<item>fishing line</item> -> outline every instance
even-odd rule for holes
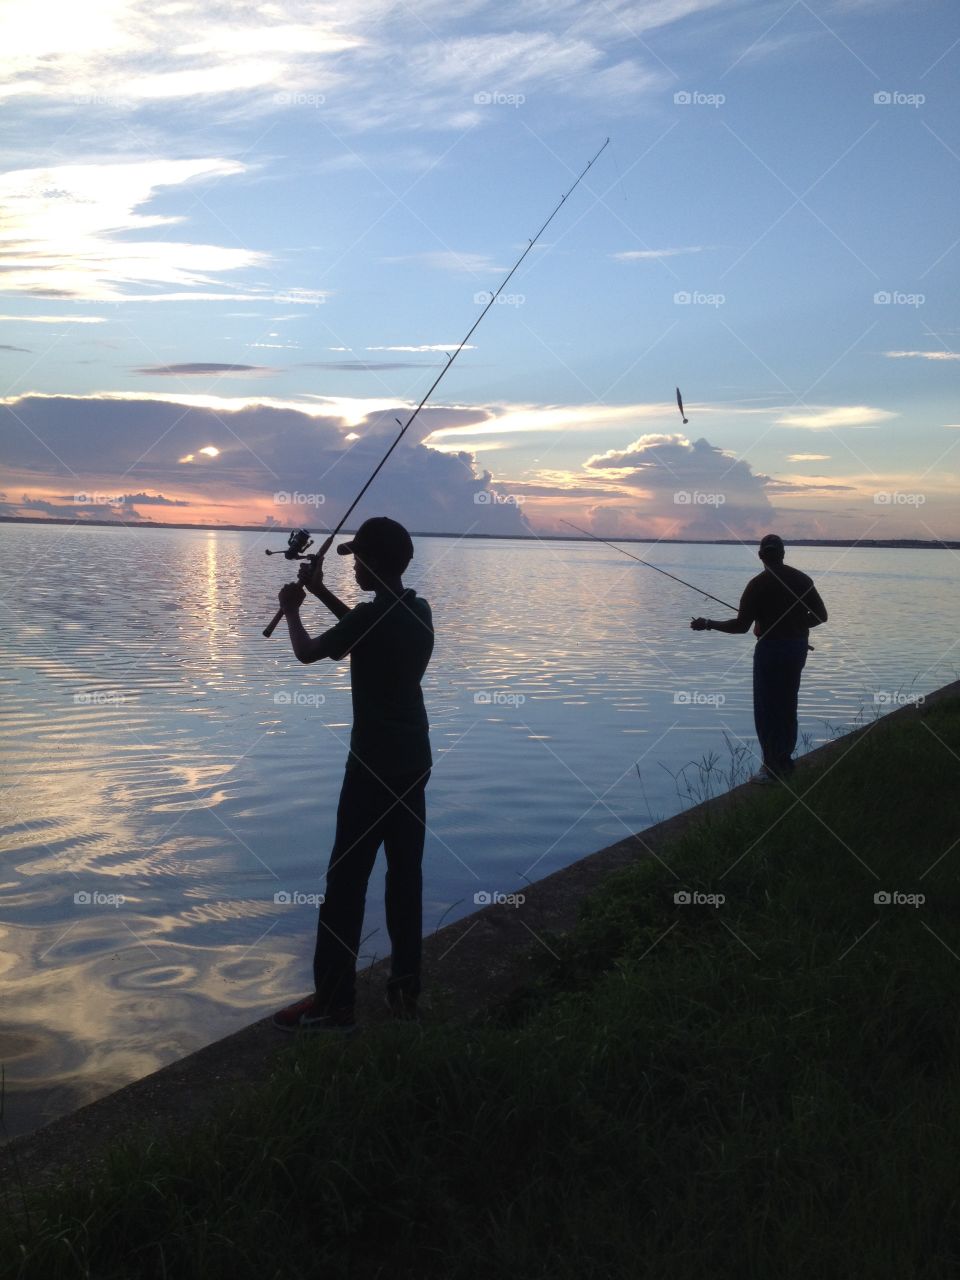
[[[566,520],[560,521],[590,538],[613,548],[637,562],[658,572],[735,612],[739,612],[738,608],[709,593],[655,565],[634,555],[623,548],[584,529]]]
[[[611,141],[608,137],[561,198],[489,299],[454,352],[448,356],[447,362],[400,430],[396,438],[333,530],[329,534],[321,548],[314,558],[323,556],[388,459],[418,415],[421,410],[509,281],[523,262],[567,200]],[[279,608],[273,619],[263,631],[264,636],[270,637],[283,616],[283,610]]]

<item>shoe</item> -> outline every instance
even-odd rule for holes
[[[420,1015],[416,998],[405,994],[396,988],[388,988],[385,997],[385,1003],[393,1018],[400,1021],[420,1021]]]
[[[311,995],[277,1012],[273,1017],[273,1025],[282,1030],[290,1032],[299,1031],[318,1032],[322,1031],[348,1033],[357,1029],[352,1010],[325,1011],[318,1006],[315,995]]]
[[[776,783],[778,780],[775,775],[769,772],[764,765],[757,773],[750,777],[749,782],[758,785],[770,785]]]

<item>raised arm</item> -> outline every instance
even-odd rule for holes
[[[299,610],[305,596],[303,588],[299,583],[288,583],[279,592],[279,603],[287,622],[292,648],[295,656],[301,663],[309,664],[328,657],[338,660],[344,656],[358,637],[357,627],[342,619],[334,626],[316,637],[310,637],[301,620]],[[356,611],[346,608],[346,614],[356,615]]]
[[[330,544],[329,538],[321,548],[319,553],[312,559],[312,564],[308,562],[301,565],[297,581],[324,604],[336,618],[340,619],[350,612],[350,607],[327,588],[323,580],[323,557]]]

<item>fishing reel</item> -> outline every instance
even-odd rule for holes
[[[313,540],[307,528],[290,531],[287,548],[283,551],[266,549],[264,554],[268,555],[282,554],[288,561],[315,558],[305,555],[306,551],[313,544]]]
[[[281,554],[289,561],[304,561],[308,563],[301,565],[298,576],[298,582],[305,587],[312,575],[317,561],[322,558],[329,544],[330,539],[315,553],[307,555],[308,549],[314,544],[308,529],[298,529],[290,532],[286,549],[280,550],[265,549],[265,555]],[[262,632],[265,637],[271,636],[282,617],[282,610],[278,610],[270,623]]]

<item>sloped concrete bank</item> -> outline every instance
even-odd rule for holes
[[[581,902],[608,874],[640,858],[653,855],[689,826],[707,821],[732,806],[748,803],[754,788],[744,784],[586,857],[526,887],[522,906],[489,905],[424,939],[424,999],[426,1018],[468,1020],[525,981],[531,955],[544,931],[563,932],[575,925]],[[135,1133],[145,1142],[154,1134],[184,1131],[237,1087],[265,1080],[290,1041],[265,1018],[29,1134],[16,1138],[0,1150],[0,1190],[13,1203],[18,1179],[31,1187],[82,1175],[84,1167],[97,1164],[110,1143]],[[799,762],[795,785],[802,796],[805,776],[813,767],[839,760],[867,734],[884,733],[907,717],[921,716],[940,700],[960,696],[960,680],[927,696],[922,706],[908,705],[816,749]],[[388,1017],[382,999],[389,961],[382,961],[362,973],[358,986],[358,1021],[376,1023]]]

